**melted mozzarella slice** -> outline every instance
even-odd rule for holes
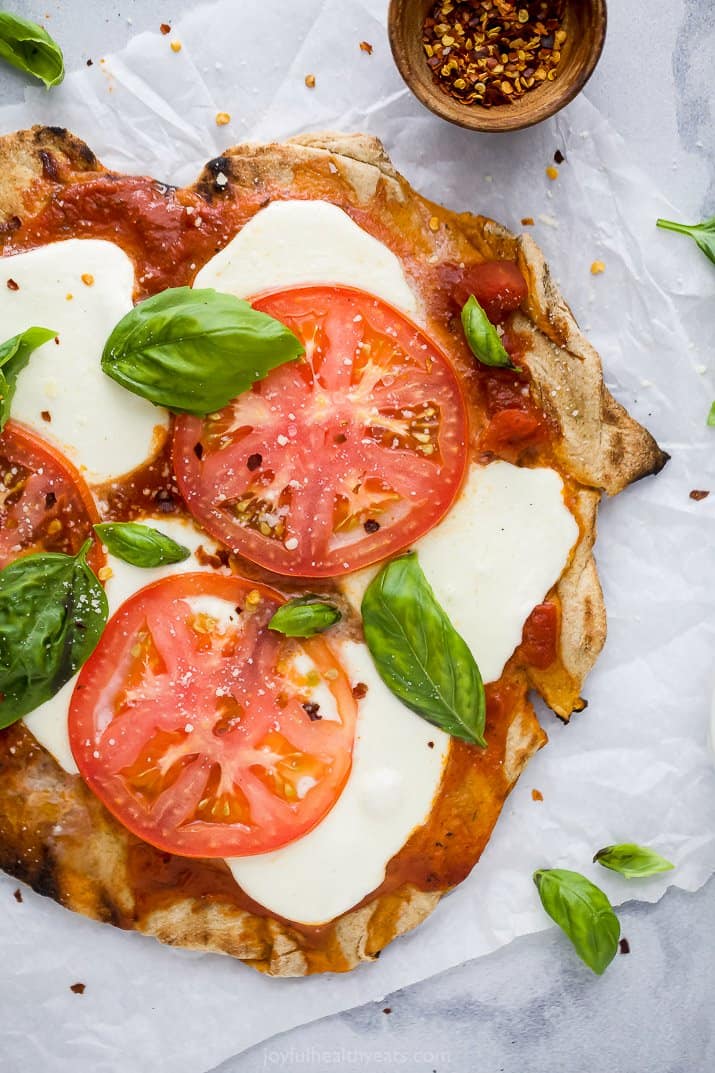
[[[561,576],[579,533],[577,523],[564,503],[562,478],[550,468],[526,469],[499,460],[485,467],[472,466],[460,496],[443,521],[413,545],[436,597],[472,651],[485,682],[498,681],[505,664],[521,640],[523,627],[527,617]],[[372,567],[341,579],[341,588],[358,610],[366,587],[380,568]]]
[[[321,924],[352,908],[382,883],[388,861],[404,846],[413,830],[427,820],[437,794],[449,748],[449,737],[404,707],[382,683],[365,644],[344,641],[338,653],[353,682],[368,685],[367,694],[360,704],[352,768],[343,792],[327,816],[311,832],[285,847],[262,855],[226,860],[236,881],[251,898],[272,912],[303,924]]]
[[[182,562],[151,569],[139,568],[109,555],[108,564],[113,572],[105,585],[110,617],[130,597],[140,589],[164,577],[184,572],[205,570],[213,572],[213,567],[200,563],[196,556],[197,549],[202,545],[210,554],[217,546],[214,541],[187,519],[158,517],[140,519],[191,550],[192,555]],[[70,748],[68,730],[68,715],[70,699],[77,679],[76,674],[58,693],[25,717],[23,721],[38,742],[52,754],[63,769],[72,775],[79,772]]]
[[[357,225],[345,212],[329,202],[306,200],[274,201],[253,216],[231,242],[199,271],[194,282],[195,287],[211,287],[240,297],[244,297],[304,284],[330,283],[351,286],[370,292],[412,316],[418,314],[418,301],[407,281],[400,261],[392,251]]]
[[[3,260],[3,270],[19,286],[16,291],[0,285],[0,319],[3,340],[37,324],[55,331],[59,342],[51,341],[34,351],[26,368],[19,374],[11,415],[58,445],[92,483],[105,481],[131,471],[154,454],[169,420],[167,413],[120,387],[102,372],[100,360],[104,344],[118,321],[132,308],[134,272],[131,260],[119,247],[107,241],[70,239],[14,255]],[[49,413],[51,421],[42,418]]]

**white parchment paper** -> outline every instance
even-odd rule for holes
[[[66,125],[86,140],[107,165],[178,183],[191,181],[204,161],[242,139],[270,140],[325,127],[375,132],[416,189],[452,207],[487,213],[516,229],[527,216],[578,319],[603,355],[608,385],[674,456],[665,471],[602,506],[598,557],[609,613],[608,645],[585,690],[590,707],[567,727],[543,712],[551,744],[533,760],[505,809],[492,841],[474,873],[417,932],[386,949],[379,962],[343,977],[288,981],[268,980],[224,957],[192,955],[76,917],[25,889],[22,905],[12,897],[17,883],[0,877],[0,1070],[45,1069],[58,1073],[201,1073],[231,1054],[286,1028],[367,1001],[548,926],[529,876],[538,865],[572,867],[593,876],[617,903],[633,897],[655,902],[670,883],[694,891],[715,869],[715,780],[707,740],[715,629],[715,435],[704,423],[715,389],[709,340],[715,314],[715,271],[686,240],[654,230],[657,215],[676,215],[603,117],[582,96],[555,120],[513,136],[475,136],[437,120],[412,98],[394,70],[385,36],[385,0],[242,0],[198,8],[168,36],[142,35],[120,54],[72,75],[53,93],[29,90],[24,105],[0,109],[0,129],[7,131],[39,122]],[[626,839],[652,844],[678,864],[674,872],[635,884],[588,863],[598,847]],[[567,157],[553,183],[544,173],[557,148]],[[698,504],[687,496],[691,488],[713,489],[714,495]],[[606,273],[591,277],[590,263],[603,259]],[[218,110],[233,115],[228,127],[215,125]],[[361,39],[375,45],[372,57],[358,49]],[[87,985],[81,997],[68,990],[77,980]],[[306,73],[316,74],[315,90],[304,86]],[[531,788],[542,790],[544,802],[533,802]]]

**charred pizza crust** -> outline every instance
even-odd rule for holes
[[[192,191],[207,202],[266,191],[268,200],[282,196],[320,196],[347,209],[380,218],[398,254],[408,248],[414,257],[467,263],[500,257],[517,261],[528,283],[529,297],[514,326],[529,339],[525,356],[536,401],[558,424],[563,434],[555,449],[561,470],[573,483],[572,507],[580,525],[580,540],[556,588],[562,617],[559,677],[524,671],[522,692],[503,722],[490,769],[472,764],[448,804],[450,820],[468,828],[471,866],[481,854],[508,793],[530,757],[546,740],[525,693],[531,684],[563,719],[582,706],[580,688],[605,639],[605,612],[593,556],[597,507],[602,493],[615,494],[639,478],[659,471],[667,459],[647,431],[637,424],[606,390],[599,360],[554,285],[537,245],[527,236],[516,236],[486,217],[452,213],[420,197],[394,169],[380,142],[370,136],[327,133],[296,137],[285,144],[237,146],[207,164]],[[211,862],[218,893],[168,885],[163,897],[145,904],[131,879],[129,861],[142,845],[112,818],[79,778],[66,774],[20,724],[0,734],[0,866],[36,890],[89,917],[152,935],[166,943],[231,954],[275,976],[298,976],[323,970],[344,971],[375,957],[388,942],[422,922],[448,888],[423,891],[409,882],[386,894],[377,893],[315,934],[261,913],[240,908],[221,895],[223,862]],[[10,241],[23,224],[66,187],[105,170],[85,144],[62,128],[37,127],[0,138],[0,244]],[[162,870],[159,851],[148,866]],[[428,224],[434,216],[440,224],[436,232]]]

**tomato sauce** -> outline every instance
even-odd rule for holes
[[[39,214],[5,236],[5,252],[14,252],[69,238],[104,239],[118,244],[135,262],[137,301],[169,287],[191,284],[197,271],[271,198],[285,195],[263,187],[254,194],[242,188],[240,201],[209,177],[194,191],[179,190],[147,178],[90,173],[59,190]],[[464,266],[448,263],[431,264],[424,251],[415,250],[414,235],[385,226],[383,210],[369,213],[347,203],[343,207],[359,225],[393,248],[426,301],[429,332],[448,354],[460,374],[470,408],[472,456],[484,461],[497,457],[522,464],[553,464],[553,443],[558,431],[536,404],[529,393],[529,373],[482,367],[467,349],[458,319],[462,303],[474,292],[492,320],[505,326],[504,343],[517,366],[524,342],[509,328],[510,318],[526,297],[526,283],[513,262],[486,262]],[[526,688],[523,662],[542,668],[554,661],[558,637],[558,618],[547,603],[536,609],[524,628],[524,641],[498,683],[487,687],[487,751],[456,740],[452,741],[440,791],[428,823],[417,829],[402,850],[389,862],[383,884],[364,901],[385,895],[382,909],[371,924],[367,951],[377,954],[389,936],[401,903],[397,893],[408,883],[424,891],[446,891],[466,877],[485,845],[511,783],[503,764],[510,714],[523,700]],[[163,852],[131,836],[128,874],[138,917],[176,900],[177,892],[196,898],[230,904],[266,919],[271,914],[248,898],[237,886],[224,862],[188,859]],[[155,459],[126,478],[94,489],[104,517],[127,520],[147,512],[171,515],[187,512],[172,472],[168,439]],[[304,937],[310,970],[341,969],[334,922],[321,928],[289,925]],[[335,197],[326,176],[308,166],[296,174],[293,197]],[[288,590],[294,585],[238,559],[238,571]],[[219,157],[208,166],[210,175],[230,170],[229,162]],[[478,810],[465,810],[464,799],[480,801]]]

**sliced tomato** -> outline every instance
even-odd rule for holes
[[[480,438],[480,447],[501,456],[506,452],[518,451],[528,445],[537,443],[546,435],[545,425],[535,414],[518,409],[506,409],[496,412]]]
[[[80,474],[67,458],[31,430],[13,421],[8,421],[0,437],[0,568],[22,555],[43,551],[75,554],[88,537],[93,535],[92,525],[100,520],[92,495]],[[105,561],[98,540],[94,545],[89,560],[95,571]]]
[[[144,588],[124,603],[110,621],[97,648],[82,670],[70,702],[69,725],[71,747],[82,776],[106,807],[130,830],[159,849],[183,855],[204,857],[249,855],[273,850],[303,835],[321,820],[338,798],[351,767],[356,707],[347,675],[323,637],[295,642],[267,629],[268,622],[284,600],[280,593],[247,580],[202,572],[171,576]]]
[[[460,488],[467,462],[468,417],[459,382],[447,358],[423,332],[393,308],[369,294],[345,287],[318,286],[291,289],[262,297],[252,304],[290,327],[305,343],[306,357],[278,369],[218,413],[203,419],[183,415],[176,420],[173,450],[175,474],[190,511],[209,532],[239,554],[277,573],[310,577],[339,575],[385,558],[416,540],[444,516]]]

